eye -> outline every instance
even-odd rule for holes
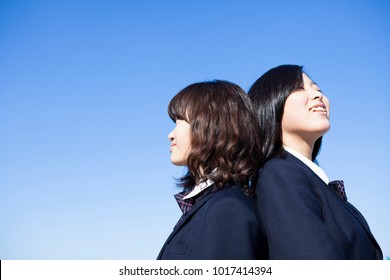
[[[313,89],[320,92],[321,93],[322,93],[321,89],[317,86],[319,85],[313,84],[312,87]]]

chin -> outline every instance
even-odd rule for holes
[[[325,123],[327,124],[323,124],[322,126],[319,126],[317,130],[318,134],[322,134],[320,136],[324,135],[326,133],[330,130],[330,125],[329,123]]]
[[[330,125],[328,125],[324,128],[323,133],[323,134],[327,133],[330,129],[331,128]]]
[[[187,164],[185,162],[177,160],[171,159],[171,163],[177,166],[184,166]]]

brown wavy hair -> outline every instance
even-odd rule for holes
[[[235,184],[247,189],[252,194],[255,189],[250,187],[251,182],[256,182],[258,167],[263,158],[259,144],[259,126],[255,111],[249,98],[243,89],[237,85],[227,81],[216,80],[192,84],[180,91],[170,102],[168,108],[168,114],[175,123],[177,119],[186,121],[190,124],[191,136],[191,149],[188,156],[187,163],[188,173],[178,180],[178,185],[188,189],[192,189],[197,184],[208,179],[212,179],[218,188],[222,188],[228,184]]]

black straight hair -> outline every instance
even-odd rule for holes
[[[303,88],[303,67],[298,65],[281,65],[271,69],[257,79],[248,92],[248,94],[257,111],[257,115],[259,120],[261,135],[260,140],[262,153],[265,157],[265,161],[277,154],[281,154],[284,152],[282,140],[282,119],[284,111],[284,105],[289,95],[296,90]],[[322,136],[315,142],[312,154],[312,160],[314,161],[320,150],[322,140]]]

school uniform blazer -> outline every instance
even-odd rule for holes
[[[381,250],[370,230],[366,221],[360,212],[351,204],[340,197],[304,163],[286,151],[286,156],[275,156],[266,163],[260,172],[257,184],[257,205],[268,241],[270,259],[384,259]]]
[[[189,212],[179,221],[163,246],[157,258],[164,260],[172,259],[177,260],[181,259],[185,260],[208,259],[220,260],[225,259],[264,259],[266,247],[264,236],[262,232],[256,208],[256,204],[254,200],[245,195],[243,189],[235,186],[227,186],[220,190],[213,192],[196,202]]]

